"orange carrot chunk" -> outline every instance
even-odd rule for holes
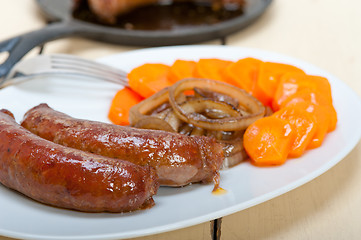
[[[312,90],[320,92],[330,103],[332,103],[331,88],[330,84],[327,78],[319,76],[308,75],[303,73],[293,72],[289,72],[284,74],[281,78],[280,82],[277,87],[272,105],[274,111],[279,110],[281,104],[291,95],[305,88],[309,88]]]
[[[244,89],[255,97],[260,101],[261,101],[263,105],[267,106],[271,106],[272,98],[268,97],[268,96],[263,90],[258,87],[257,82],[259,71],[262,61],[254,58],[248,57],[240,60],[234,63],[229,64],[223,73],[227,82],[234,85]]]
[[[232,61],[225,60],[213,58],[208,58],[210,59],[201,59],[197,62],[194,74],[196,76],[194,77],[210,79],[224,82],[227,81],[224,77],[224,73],[223,73],[228,65],[232,63]]]
[[[329,120],[329,124],[328,131],[329,132],[333,131],[336,127],[337,123],[337,115],[336,111],[333,106],[330,102],[328,98],[327,100],[320,92],[307,88],[305,88],[301,90],[296,92],[296,93],[291,95],[283,101],[280,107],[281,109],[289,105],[290,105],[294,104],[298,102],[308,102],[313,103],[313,104],[322,106],[325,108],[327,116]]]
[[[303,154],[305,150],[309,145],[313,138],[316,132],[316,126],[317,128],[315,117],[313,114],[303,110],[303,109],[297,107],[297,105],[293,105],[282,109],[274,113],[273,116],[279,118],[289,121],[289,122],[295,131],[296,135],[295,139],[291,147],[291,151],[289,153],[289,157],[299,157]]]
[[[143,97],[142,97],[131,89],[127,87],[124,88],[118,91],[112,100],[108,115],[109,120],[115,124],[120,125],[129,125],[129,112],[130,108],[144,99]]]
[[[194,76],[195,66],[196,68],[196,63],[195,61],[181,60],[176,60],[172,65],[170,69],[169,75],[168,77],[170,82],[174,83],[180,80],[185,78],[189,78]]]
[[[263,105],[271,108],[272,104],[272,102],[273,98],[268,96],[258,85],[257,83],[256,85],[252,92],[252,95],[260,101]]]
[[[273,99],[275,93],[278,85],[283,74],[284,74],[288,72],[295,72],[304,73],[304,71],[294,66],[287,64],[271,62],[263,62],[260,67],[260,71],[259,73],[257,82],[258,86],[268,97]]]
[[[289,153],[295,137],[295,133],[292,127],[288,121],[283,119],[270,116],[258,120],[249,126],[245,132],[244,137],[244,146],[247,153],[250,157],[252,163],[258,166],[266,166],[279,165],[283,164],[286,160]]]
[[[247,58],[241,59],[234,63],[229,64],[226,68],[224,72],[224,77],[228,83],[232,84],[240,88],[242,88],[251,94],[260,101],[266,106],[271,106],[272,98],[267,95],[262,89],[260,89],[257,83],[260,67],[263,61],[253,58],[249,57]]]
[[[316,148],[321,146],[324,139],[327,134],[330,123],[330,120],[327,115],[327,110],[324,106],[320,105],[317,105],[310,102],[298,102],[291,105],[303,111],[306,111],[314,115],[316,122],[316,131],[311,141],[307,147],[306,149],[311,149]]]
[[[155,93],[172,84],[168,79],[169,72],[170,70],[170,66],[163,64],[151,63],[147,63],[133,69],[128,75],[129,87],[140,95],[145,98],[149,97]]]
[[[262,62],[263,61],[253,58],[249,57],[247,58],[241,59],[236,62],[232,63],[227,66],[225,70],[225,74],[228,79],[228,82],[234,85],[243,89],[252,94],[254,91],[256,84],[258,76],[260,66]]]

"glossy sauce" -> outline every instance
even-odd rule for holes
[[[222,195],[227,193],[227,190],[224,189],[220,187],[220,176],[218,172],[214,177],[213,179],[214,185],[214,187],[212,191],[212,194],[217,195]]]
[[[219,187],[211,192],[213,193],[211,194],[218,195],[223,195],[227,193],[227,190],[224,189],[220,187]]]
[[[154,4],[137,8],[130,12],[119,16],[116,23],[110,26],[123,29],[134,30],[170,30],[188,28],[192,26],[204,26],[211,25],[230,20],[240,16],[244,13],[243,7],[231,5],[215,10],[210,3],[203,3],[190,1],[169,3],[167,4]],[[73,17],[80,20],[97,24],[106,25],[98,20],[96,16],[91,12],[85,0],[82,2],[73,12]]]

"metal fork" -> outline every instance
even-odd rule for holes
[[[54,54],[50,55],[41,55],[18,62],[4,79],[0,80],[0,88],[12,85],[24,81],[29,80],[39,75],[62,74],[66,74],[82,76],[93,78],[104,81],[115,83],[124,86],[128,86],[127,73],[124,71],[101,63],[66,54]]]

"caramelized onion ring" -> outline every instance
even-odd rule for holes
[[[241,116],[241,113],[235,108],[231,105],[225,102],[220,102],[210,99],[190,99],[183,103],[180,103],[179,106],[183,109],[185,113],[193,115],[194,115],[195,119],[199,113],[205,113],[206,116],[207,114],[208,109],[209,110],[209,114],[212,114],[214,118],[210,120],[213,120],[218,119],[226,117],[237,117]],[[204,118],[203,114],[202,116],[201,114],[200,118]]]
[[[258,119],[263,117],[265,113],[265,107],[255,98],[245,91],[231,85],[221,82],[206,79],[190,78],[177,82],[169,88],[169,101],[174,111],[181,120],[198,127],[211,130],[228,131],[237,131],[245,129],[252,123]],[[231,116],[227,118],[219,119],[202,118],[185,110],[176,100],[178,96],[185,91],[194,89],[195,88],[200,88],[225,94],[237,100],[242,107],[244,107],[249,114],[247,115]]]
[[[168,122],[167,122],[162,119],[156,117],[148,116],[144,116],[138,120],[134,126],[134,127],[138,128],[147,129],[161,130],[171,132],[175,132],[175,131]]]
[[[157,107],[167,102],[168,102],[168,89],[165,88],[147,99],[137,104],[130,109],[129,114],[129,118],[130,124],[135,127],[149,129],[154,129],[167,131],[172,132],[176,132],[169,123],[163,119],[152,116],[146,115]]]

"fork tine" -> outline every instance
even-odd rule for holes
[[[127,76],[126,72],[105,65],[80,58],[71,56],[63,55],[51,55],[51,62],[52,68],[62,70],[60,69],[66,70],[70,70],[79,74],[84,73],[89,76],[90,74],[98,76],[100,78],[110,78],[113,82],[117,81],[126,86],[128,85]]]
[[[55,70],[65,70],[62,72],[68,72],[76,74],[80,74],[88,76],[96,77],[100,79],[108,79],[108,81],[114,82],[127,86],[128,84],[126,77],[121,76],[113,74],[110,74],[104,71],[99,71],[92,69],[72,65],[68,65],[56,64],[51,67]]]
[[[74,65],[75,63],[85,67],[88,68],[94,69],[98,69],[101,71],[106,71],[113,74],[118,75],[125,77],[128,76],[126,72],[116,68],[103,64],[85,59],[76,57],[71,55],[55,54],[57,55],[51,55],[51,57],[54,62]]]
[[[75,74],[79,76],[85,76],[122,85],[123,86],[128,86],[127,73],[119,69],[99,63],[73,56],[64,54],[56,54],[52,55],[40,55],[31,59],[24,60],[16,64],[10,72],[4,79],[0,81],[0,88],[14,84],[14,81],[9,81],[14,77],[16,72],[19,72],[23,74],[22,79],[26,80],[31,79],[35,76],[47,74]]]
[[[125,79],[127,76],[126,74],[121,72],[117,73],[113,71],[112,70],[102,66],[95,66],[84,64],[83,62],[77,61],[68,61],[56,60],[52,60],[52,66],[53,66],[60,69],[69,69],[67,68],[75,69],[79,69],[80,71],[84,71],[86,72],[90,70],[94,72],[105,73],[109,75],[112,75],[121,78]]]
[[[101,76],[102,75],[88,74],[83,72],[79,72],[75,71],[71,72],[70,71],[68,72],[64,72],[61,74],[68,74],[75,75],[84,76],[92,78],[99,80],[100,80],[117,84],[120,84],[122,86],[128,86],[127,82],[119,81],[119,79],[117,78],[112,78]]]

